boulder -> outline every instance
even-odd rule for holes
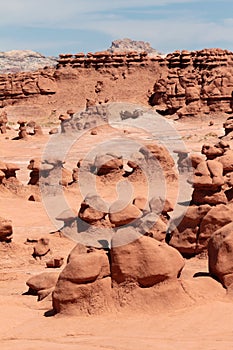
[[[203,218],[200,224],[200,227],[198,239],[198,245],[197,249],[200,250],[206,249],[208,245],[208,241],[214,232],[231,222],[233,217],[233,209],[223,204],[219,204],[221,205],[217,205],[209,210],[208,212]]]
[[[33,249],[33,254],[32,254],[34,258],[38,258],[37,257],[41,258],[46,255],[46,254],[50,252],[49,239],[47,238],[42,238],[44,237],[40,238],[36,244]]]
[[[198,205],[206,204],[213,205],[222,204],[226,204],[228,201],[225,193],[224,190],[219,187],[218,189],[214,190],[205,190],[203,189],[199,190],[198,188],[194,189],[194,191],[192,195],[192,203]]]
[[[101,197],[95,194],[90,194],[85,197],[85,198],[81,205],[78,216],[81,219],[88,223],[92,224],[105,218],[105,217],[108,212],[108,208],[106,204],[101,198]]]
[[[214,232],[209,241],[208,248],[209,270],[211,274],[219,279],[223,285],[227,288],[231,286],[233,282],[233,223],[229,223],[218,230]]]
[[[58,280],[66,280],[71,282],[75,284],[80,284],[89,283],[95,281],[96,279],[100,279],[106,277],[110,275],[110,268],[108,258],[105,252],[101,250],[94,250],[89,252],[81,254],[75,254],[75,251],[72,252],[68,263],[60,275]]]
[[[26,283],[29,288],[33,291],[37,292],[41,290],[46,290],[51,288],[55,286],[57,282],[59,276],[59,272],[44,272],[37,275],[33,276],[28,279]]]
[[[103,154],[97,155],[94,162],[94,166],[96,167],[97,171],[97,175],[105,175],[109,173],[118,171],[123,168],[123,161],[122,156],[121,156],[108,153],[107,154]]]
[[[197,250],[197,241],[199,232],[199,228],[202,220],[211,208],[209,205],[205,205],[197,206],[193,205],[188,207],[186,211],[176,218],[172,220],[169,227],[170,235],[169,245],[175,248],[181,253],[187,255],[191,255],[196,254]]]
[[[56,312],[70,312],[70,309],[74,308],[76,313],[83,312],[90,314],[101,311],[105,308],[111,293],[111,280],[108,276],[110,275],[110,268],[108,258],[106,254],[103,250],[88,250],[79,244],[71,253],[68,259],[68,263],[60,275],[53,294],[53,307]]]
[[[125,228],[117,231],[112,240],[111,257],[111,273],[113,282],[118,284],[127,283],[135,283],[142,287],[151,287],[158,283],[168,280],[174,280],[178,278],[184,266],[184,260],[178,251],[164,243],[158,241],[152,238],[145,236],[141,236],[139,239],[137,234],[133,228]],[[131,242],[125,245],[121,245],[122,240],[121,236],[125,236]]]
[[[46,262],[46,266],[49,268],[59,268],[63,265],[64,261],[64,258],[62,257],[55,257]]]
[[[218,158],[218,161],[222,164],[223,168],[223,171],[225,175],[228,172],[232,172],[233,170],[233,150],[226,150],[226,151],[222,156]]]
[[[52,128],[51,130],[50,128],[49,134],[51,135],[58,134],[59,133],[59,129],[57,128]]]
[[[139,152],[142,153],[147,161],[154,158],[155,159],[157,160],[164,171],[171,170],[175,164],[173,159],[169,152],[166,148],[156,144],[147,144],[139,149]]]
[[[109,218],[110,222],[116,226],[120,226],[132,223],[137,219],[139,219],[142,215],[142,211],[137,208],[134,204],[129,204],[121,200],[118,200],[111,205],[109,209]]]

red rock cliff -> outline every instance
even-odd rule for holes
[[[97,102],[112,101],[125,101],[147,105],[151,105],[162,114],[169,115],[176,114],[180,117],[187,116],[194,116],[201,113],[208,114],[213,112],[232,113],[233,69],[233,53],[227,50],[215,49],[205,49],[200,51],[177,51],[168,55],[164,58],[157,56],[152,57],[144,52],[123,52],[111,53],[107,51],[87,54],[79,53],[75,55],[69,54],[61,54],[56,68],[49,68],[30,73],[4,74],[0,75],[0,107],[7,108],[25,106],[42,106],[44,111],[49,115],[49,111],[56,110],[63,113],[68,107],[78,109],[84,107],[88,98]]]

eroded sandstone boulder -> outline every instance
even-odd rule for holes
[[[194,205],[188,207],[185,213],[172,220],[169,227],[170,235],[169,245],[170,245],[179,250],[182,254],[187,255],[193,255],[197,253],[197,243],[200,230],[201,221],[205,216],[211,208],[210,205],[205,204],[205,205],[196,206]]]
[[[223,285],[227,288],[231,286],[233,282],[233,224],[229,223],[218,230],[214,232],[212,236],[209,241],[208,247],[209,269],[210,273],[219,279]]]
[[[109,219],[111,223],[117,227],[120,226],[126,225],[133,222],[138,219],[142,216],[142,212],[136,205],[125,202],[122,200],[118,200],[111,205],[109,209]]]
[[[94,250],[96,249],[89,250],[79,244],[73,249],[68,258],[68,263],[60,275],[53,294],[53,306],[56,312],[71,312],[72,308],[74,308],[76,313],[78,312],[86,312],[90,314],[102,312],[107,307],[111,292],[110,266],[108,258],[106,254],[103,250]]]
[[[179,252],[175,249],[150,237],[144,236],[138,237],[133,228],[125,228],[117,231],[112,240],[111,259],[111,274],[113,281],[118,284],[134,282],[135,283],[142,287],[151,287],[156,284],[168,280],[177,279],[184,266],[184,261]],[[123,245],[121,244],[122,240],[122,236],[127,236],[130,243]]]

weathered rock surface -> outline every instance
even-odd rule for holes
[[[55,286],[58,279],[59,273],[60,272],[43,272],[28,279],[26,283],[29,288],[34,291],[37,292],[41,290],[44,290],[49,289]]]
[[[106,306],[111,293],[111,280],[108,276],[110,275],[110,267],[108,258],[105,252],[101,250],[88,250],[83,245],[78,244],[71,252],[68,258],[68,263],[60,275],[53,294],[53,307],[58,312],[66,312],[74,307],[76,310],[85,311],[90,314],[103,311]]]
[[[116,227],[126,225],[138,219],[142,216],[142,212],[135,205],[131,204],[129,204],[121,200],[118,200],[111,205],[109,209],[109,218],[110,222],[116,226]]]
[[[111,260],[111,273],[113,281],[119,284],[127,282],[134,282],[138,284],[142,287],[149,287],[168,279],[176,279],[184,266],[184,261],[182,257],[176,249],[169,247],[166,243],[162,243],[152,238],[146,236],[142,236],[139,238],[135,234],[133,229],[126,228],[124,229],[120,229],[112,239]],[[123,235],[131,236],[131,243],[124,245],[119,244]]]
[[[209,241],[208,249],[209,265],[209,269],[210,273],[218,278],[224,286],[228,288],[232,285],[233,281],[233,223],[228,223],[230,224],[224,226],[215,232],[212,236]]]

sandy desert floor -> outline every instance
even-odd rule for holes
[[[57,233],[53,235],[49,232],[56,230],[41,202],[33,202],[3,193],[0,198],[0,204],[1,216],[12,220],[14,229],[13,241],[10,246],[2,244],[0,250],[1,259],[0,274],[0,316],[1,322],[0,333],[1,349],[5,350],[18,349],[30,350],[35,349],[68,349],[79,349],[88,350],[97,349],[116,350],[157,349],[161,350],[178,349],[194,350],[201,349],[212,350],[231,349],[233,344],[233,295],[227,293],[217,281],[208,282],[210,287],[207,291],[201,288],[203,279],[210,277],[199,277],[199,281],[193,291],[198,295],[190,305],[180,303],[176,308],[169,307],[163,298],[157,310],[134,313],[119,313],[85,317],[51,316],[46,312],[51,309],[51,299],[47,298],[38,303],[36,296],[22,295],[28,290],[25,283],[30,276],[46,270],[44,261],[36,261],[31,257],[32,245],[23,243],[29,238],[49,237],[52,253],[66,257],[74,246],[75,242],[66,237],[60,237]],[[29,172],[26,168],[30,159],[40,156],[49,139],[48,128],[44,128],[45,135],[36,140],[32,137],[27,141],[16,141],[10,139],[18,133],[14,130],[8,131],[7,138],[0,134],[0,155],[2,160],[20,164],[21,170],[16,174],[23,183],[27,184]],[[222,133],[222,120],[216,119],[213,126],[208,126],[209,120],[201,121],[197,130],[196,121],[172,122],[179,132],[189,150],[199,153],[202,143],[213,140]],[[100,132],[95,136],[88,134],[84,140],[72,149],[66,167],[71,170],[77,160],[83,157],[88,147],[92,147],[103,139],[104,135]],[[199,273],[205,274],[208,270],[206,257],[197,257],[187,261],[181,277],[187,283],[194,280],[193,275]],[[78,207],[81,201],[81,194],[76,195],[75,200],[68,190],[66,195],[71,206]],[[116,196],[112,188],[104,188],[98,183],[101,193],[107,198]],[[170,198],[176,199],[176,191],[171,188],[167,188]],[[108,131],[108,136],[118,137],[121,131]],[[128,129],[130,137],[139,137],[135,131]],[[137,188],[137,194],[145,189]]]

